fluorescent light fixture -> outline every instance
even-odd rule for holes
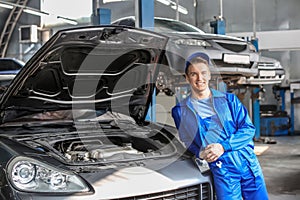
[[[5,3],[0,3],[0,7],[7,8],[8,9],[12,9],[14,7],[12,5],[4,4]]]
[[[173,2],[175,1],[169,0],[155,0],[167,6],[170,6],[172,9],[177,10],[177,3]],[[178,5],[178,12],[179,12],[186,15],[187,13],[188,15],[188,10],[184,7],[180,5]]]
[[[171,4],[170,0],[155,0],[165,5],[169,6]]]
[[[186,15],[187,13],[188,15],[188,12],[186,8],[181,6],[182,5],[178,5],[178,12],[179,12]],[[172,5],[171,8],[175,10],[177,10],[177,6],[176,5]]]
[[[68,17],[59,16],[42,11],[34,8],[28,7],[13,3],[9,2],[5,2],[1,0],[0,1],[0,7],[6,8],[9,9],[13,9],[13,7],[16,7],[23,8],[23,12],[25,12],[29,14],[36,15],[41,17],[45,16],[49,16],[51,15],[56,17],[56,18],[61,20],[65,22],[73,25],[77,25],[78,23],[75,19],[67,18]],[[122,0],[120,1],[125,1],[123,0]],[[119,1],[121,0],[118,0]]]
[[[29,14],[40,16],[42,17],[43,16],[47,16],[50,14],[42,11],[39,11],[28,9],[27,8],[22,11],[25,12]]]
[[[125,1],[127,0],[103,0],[103,4],[115,2],[120,2]]]

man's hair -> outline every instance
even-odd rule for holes
[[[198,64],[199,63],[203,63],[207,65],[208,67],[209,65],[206,59],[205,59],[201,57],[195,57],[191,59],[192,60],[187,61],[187,65],[185,69],[185,74],[188,75],[188,69],[190,65]]]

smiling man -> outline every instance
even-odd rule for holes
[[[257,158],[253,150],[254,148],[253,138],[255,133],[255,128],[250,119],[247,110],[234,94],[221,92],[210,88],[209,83],[211,76],[209,66],[211,63],[209,56],[201,52],[197,52],[188,57],[186,61],[185,73],[186,79],[190,86],[191,90],[191,94],[172,109],[172,115],[179,133],[180,138],[184,143],[188,150],[192,152],[196,157],[207,161],[214,177],[214,181],[217,197],[219,199],[230,199],[235,200],[239,199],[250,200],[267,200],[268,196],[261,168]]]

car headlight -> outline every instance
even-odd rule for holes
[[[278,61],[277,60],[274,64],[275,68],[284,68],[280,65],[282,64]]]
[[[9,163],[8,168],[8,178],[15,188],[23,191],[30,192],[45,192],[68,193],[87,192],[90,190],[86,183],[77,175],[71,172],[65,171],[33,159],[25,157],[16,157]]]
[[[255,46],[253,44],[249,43],[248,42],[249,48],[250,50],[254,52],[257,52],[257,50]]]
[[[194,39],[177,39],[176,41],[175,39],[175,44],[180,45],[195,46],[210,47],[211,45],[211,44],[204,40]]]

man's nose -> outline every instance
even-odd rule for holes
[[[200,74],[198,74],[198,79],[201,80],[205,78],[204,75]]]

